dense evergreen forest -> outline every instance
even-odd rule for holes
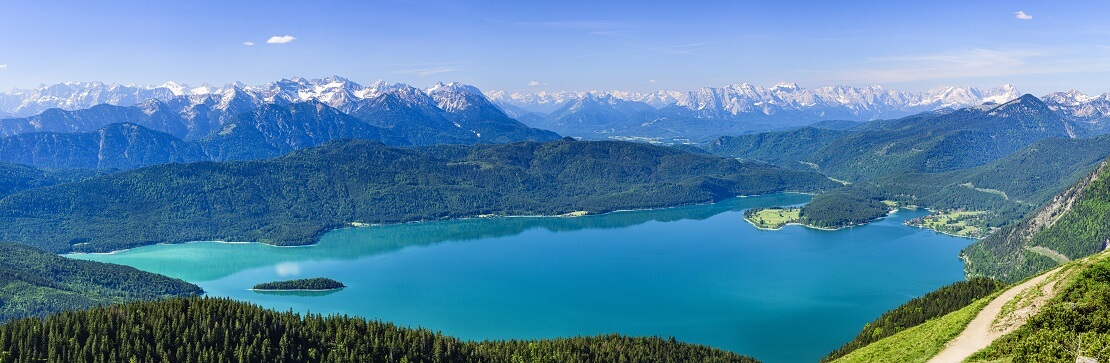
[[[0,362],[184,362],[547,362],[757,362],[750,358],[726,351],[654,337],[628,337],[616,335],[552,339],[468,342],[424,329],[403,328],[392,324],[347,317],[308,315],[267,310],[248,303],[216,298],[175,298],[156,302],[138,302],[53,315],[43,319],[34,318],[11,321],[0,326]]]
[[[87,308],[103,304],[202,294],[202,290],[193,284],[125,266],[87,261],[69,259],[22,244],[0,243],[0,321],[16,318],[32,316],[40,317],[53,312]]]
[[[0,162],[0,198],[20,191],[79,180],[107,173],[103,171],[86,170],[78,169],[44,170],[27,166]]]
[[[887,215],[893,209],[880,200],[869,197],[866,192],[856,188],[842,188],[817,195],[808,203],[801,208],[800,216],[807,225],[824,228],[835,228],[863,224]]]
[[[915,298],[904,304],[883,314],[878,318],[864,326],[863,330],[852,340],[823,358],[820,362],[831,362],[869,344],[893,335],[899,332],[960,309],[979,299],[990,295],[1006,286],[1002,281],[986,278],[973,278],[966,281],[960,281],[940,288],[920,297]]]
[[[967,360],[973,362],[1056,363],[1067,363],[1078,362],[1077,356],[1091,357],[1104,361],[1110,357],[1110,259],[1103,258],[1087,266],[1035,315],[1028,320],[1026,324],[973,355]]]
[[[335,142],[264,161],[159,165],[75,182],[23,191],[0,200],[0,239],[32,244],[54,251],[106,251],[158,243],[204,240],[254,241],[279,245],[310,244],[328,230],[357,223],[389,223],[490,215],[551,215],[579,211],[599,213],[622,209],[661,207],[717,201],[737,196],[788,191],[819,191],[839,185],[817,173],[790,171],[764,164],[690,153],[672,148],[625,142],[589,142],[567,139],[545,143],[530,142],[483,146],[446,146],[414,149],[390,147],[374,142],[351,140]]]
[[[345,287],[344,283],[328,278],[309,278],[307,279],[301,279],[270,282],[257,284],[251,289],[258,290],[324,290],[337,289]]]
[[[803,127],[793,130],[781,131],[735,136],[723,136],[705,146],[706,150],[713,154],[738,157],[743,159],[763,161],[784,167],[798,169],[811,169],[813,165],[807,164],[811,157],[825,146],[837,139],[850,135],[852,131],[840,130],[831,130],[814,127]]]

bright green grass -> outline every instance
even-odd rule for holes
[[[949,234],[965,237],[979,238],[984,236],[983,231],[978,224],[981,223],[987,212],[983,211],[947,211],[937,213],[911,221],[911,225],[930,229]]]
[[[800,208],[768,208],[756,211],[754,214],[745,216],[746,220],[759,228],[772,229],[778,229],[790,223],[796,223],[800,222]]]
[[[836,363],[849,363],[856,362],[865,363],[888,362],[925,362],[940,352],[946,343],[960,334],[971,320],[993,299],[999,294],[995,294],[989,297],[981,299],[962,309],[903,331],[857,350],[833,362]]]

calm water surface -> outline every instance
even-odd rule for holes
[[[282,248],[258,244],[197,243],[151,246],[110,254],[78,254],[70,257],[123,264],[197,283],[211,295],[247,300],[274,309],[348,314],[437,330],[466,339],[542,338],[610,333],[668,336],[750,355],[767,362],[813,362],[853,337],[866,322],[909,299],[963,278],[958,252],[972,241],[901,225],[904,220],[926,214],[922,211],[901,211],[877,223],[836,231],[820,231],[792,225],[777,231],[758,230],[742,220],[742,211],[750,207],[803,204],[809,196],[781,194],[734,199],[715,204],[574,218],[499,218],[407,224],[338,230],[328,234],[315,246]],[[330,293],[261,293],[247,290],[256,283],[306,277],[331,277],[349,286]]]

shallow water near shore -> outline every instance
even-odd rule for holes
[[[569,218],[492,218],[351,228],[330,232],[316,245],[293,248],[210,242],[150,246],[109,254],[76,254],[69,257],[124,264],[197,283],[212,296],[232,297],[280,310],[346,314],[429,328],[465,339],[521,339],[603,334],[657,335],[730,350],[769,362],[813,362],[852,338],[865,324],[887,310],[945,284],[964,279],[957,252],[973,241],[902,225],[903,220],[925,215],[928,211],[900,211],[868,225],[827,232],[792,225],[775,231],[759,230],[743,220],[744,208],[802,204],[811,197],[794,193],[732,199],[712,204]],[[264,293],[247,290],[259,282],[324,276],[344,282],[346,288],[325,293]]]

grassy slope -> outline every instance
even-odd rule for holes
[[[987,296],[993,295],[1006,285],[997,280],[982,278],[966,280],[947,285],[925,295],[911,300],[883,314],[873,321],[868,323],[855,338],[831,353],[820,361],[824,362],[831,361],[846,355],[858,349],[927,322],[964,308]]]
[[[1074,347],[1079,333],[1084,334],[1084,350],[1089,357],[1110,357],[1110,253],[1102,253],[1066,264],[1057,275],[1056,289],[1060,292],[1045,305],[1026,324],[969,358],[970,362],[1075,362]],[[927,322],[866,346],[833,362],[924,362],[941,351],[946,343],[957,336],[984,306],[1002,292],[982,299],[958,311]],[[1017,309],[1016,298],[1003,308],[1002,316]],[[1040,292],[1040,287],[1024,292],[1020,296]],[[1026,295],[1023,301],[1030,301]]]
[[[977,314],[981,310],[989,303],[990,298],[985,298],[957,311],[908,329],[859,349],[833,362],[838,363],[875,363],[888,362],[895,363],[924,362],[941,351],[946,343],[957,336]]]
[[[1021,362],[1068,363],[1076,361],[1077,348],[1081,348],[1084,356],[1097,358],[1103,361],[1110,357],[1110,257],[1109,253],[1101,253],[1069,264],[1070,271],[1057,286],[1059,293],[1045,304],[1037,314],[1030,318],[1026,324],[1013,332],[997,340],[993,344],[971,356],[969,362]]]

